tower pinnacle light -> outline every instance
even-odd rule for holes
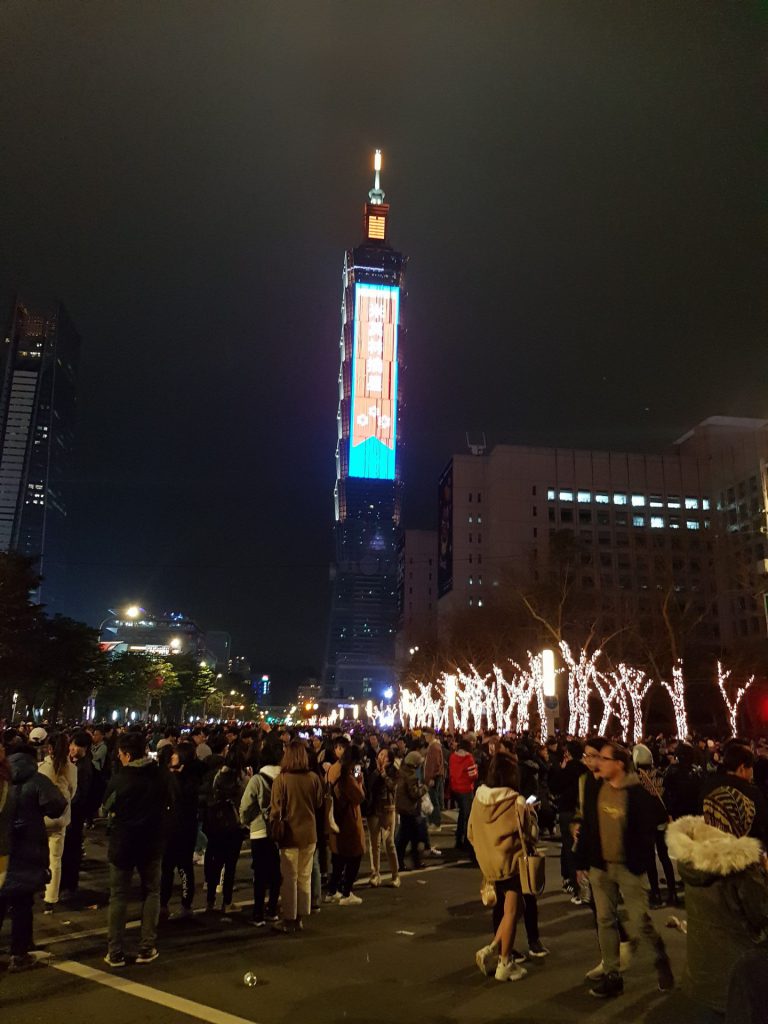
[[[381,150],[376,149],[374,159],[374,170],[375,174],[374,181],[374,188],[369,191],[369,197],[371,204],[378,205],[382,205],[386,194],[381,190],[380,183],[380,175],[382,164],[382,155]]]

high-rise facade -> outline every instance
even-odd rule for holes
[[[406,258],[389,244],[389,207],[380,186],[381,153],[376,151],[375,181],[364,209],[364,242],[346,253],[343,268],[342,317],[337,425],[335,505],[335,557],[332,606],[324,682],[326,694],[340,697],[376,695],[393,684],[395,675],[395,635],[397,620],[397,548],[402,492],[399,457],[404,281]]]
[[[0,356],[0,551],[15,551],[35,559],[44,579],[41,598],[55,609],[60,602],[66,562],[66,526],[76,410],[80,339],[62,304],[51,313],[33,311],[14,298]]]

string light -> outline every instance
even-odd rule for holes
[[[744,696],[754,681],[754,675],[749,678],[743,687],[739,687],[733,700],[729,699],[727,688],[727,684],[731,674],[731,670],[723,670],[722,664],[718,662],[717,667],[718,681],[718,685],[728,713],[731,736],[737,736],[737,726],[738,710],[741,702]]]
[[[594,686],[596,671],[596,662],[602,653],[599,649],[589,656],[584,648],[580,652],[578,661],[575,660],[567,643],[563,641],[559,644],[562,657],[568,669],[569,734],[587,736],[589,732],[589,695]]]
[[[646,677],[644,672],[621,663],[616,671],[622,675],[623,689],[628,696],[631,704],[633,733],[633,742],[637,743],[641,741],[643,733],[643,721],[642,702],[650,689],[652,681]]]
[[[621,738],[625,742],[629,728],[629,707],[625,687],[625,678],[619,670],[608,673],[595,672],[593,679],[596,688],[603,703],[603,715],[598,730],[599,734],[606,735],[611,715],[615,715],[619,719],[621,726]]]

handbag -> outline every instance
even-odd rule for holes
[[[421,799],[421,813],[428,818],[434,811],[434,806],[428,793],[424,793]]]
[[[518,869],[521,885],[521,890],[524,895],[540,896],[544,891],[546,880],[546,858],[537,853],[529,854],[527,842],[520,813],[519,807],[516,800],[515,807],[522,847],[521,853],[518,859]]]

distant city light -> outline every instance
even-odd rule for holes
[[[394,693],[393,687],[388,687],[383,691],[383,695],[386,700],[392,700]]]

